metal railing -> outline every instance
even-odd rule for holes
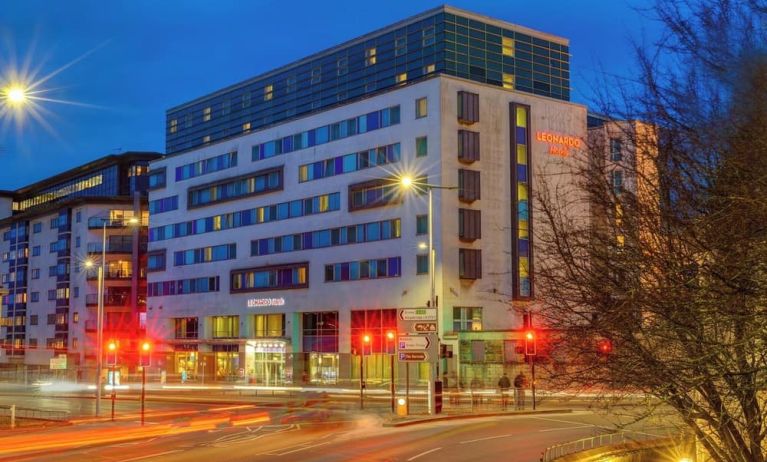
[[[607,433],[587,438],[577,440],[548,447],[542,454],[541,458],[541,462],[550,462],[567,455],[588,450],[631,442],[658,438],[657,436],[648,434],[628,431],[630,432],[623,432]]]

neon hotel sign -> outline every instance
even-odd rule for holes
[[[247,307],[252,308],[272,306],[281,306],[285,305],[285,299],[281,297],[277,298],[252,298],[247,300]]]
[[[549,148],[549,154],[564,157],[569,156],[571,148],[581,148],[583,144],[582,140],[577,137],[542,131],[536,131],[536,140],[548,144]]]

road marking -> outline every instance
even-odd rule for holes
[[[274,452],[262,453],[265,455],[279,456],[283,456],[289,454],[310,449],[324,445],[331,444],[332,440],[327,442],[325,442],[313,445],[306,446],[284,452]],[[303,443],[297,446],[301,446],[307,443]],[[286,448],[287,449],[290,447]]]
[[[152,454],[138,457],[128,459],[124,459],[119,462],[128,462],[140,460],[145,459],[152,457],[156,457],[160,456],[167,455],[174,453],[182,452],[182,450],[170,450],[172,451],[167,451],[159,453]]]
[[[540,432],[561,431],[564,430],[570,430],[588,428],[592,428],[595,426],[591,425],[581,425],[579,426],[566,427],[558,428],[546,429],[538,430]]]
[[[578,422],[556,419],[541,417],[533,417],[533,418],[538,420],[542,420],[560,423],[574,424],[578,424],[581,422]],[[597,425],[586,424],[590,426],[596,427]]]
[[[507,434],[505,435],[493,436],[470,440],[460,442],[459,444],[467,444],[482,441],[500,438],[509,437],[513,435],[511,434]]]
[[[410,462],[418,458],[428,454],[439,450],[443,448],[442,447],[438,447],[421,453],[408,459],[407,458],[407,462]]]

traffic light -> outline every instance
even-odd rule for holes
[[[151,356],[152,344],[149,340],[145,340],[140,343],[139,362],[139,366],[146,367],[151,365]]]
[[[388,341],[394,341],[396,336],[394,332],[392,331],[387,331],[386,336]]]
[[[107,345],[107,350],[106,361],[108,366],[113,366],[117,365],[118,349],[118,343],[114,340],[110,340]]]
[[[534,331],[530,330],[525,332],[525,356],[532,356],[536,355],[536,336]]]
[[[601,339],[598,343],[598,353],[602,356],[606,356],[612,353],[613,349],[612,343],[611,340],[607,339]]]

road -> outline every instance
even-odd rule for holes
[[[259,409],[255,405],[212,409],[207,412],[175,421],[173,425],[150,418],[146,427],[139,427],[133,422],[82,425],[46,432],[45,442],[36,442],[34,434],[29,434],[26,443],[17,436],[3,438],[0,453],[1,460],[28,461],[50,461],[54,453],[56,462],[78,462],[85,460],[96,462],[151,462],[224,461],[243,462],[272,461],[366,461],[439,462],[485,460],[537,461],[544,447],[601,433],[613,418],[587,411],[540,415],[492,417],[434,422],[399,428],[382,427],[379,416],[345,412],[316,411],[304,409],[288,411]],[[132,435],[135,440],[125,439],[125,435]]]

